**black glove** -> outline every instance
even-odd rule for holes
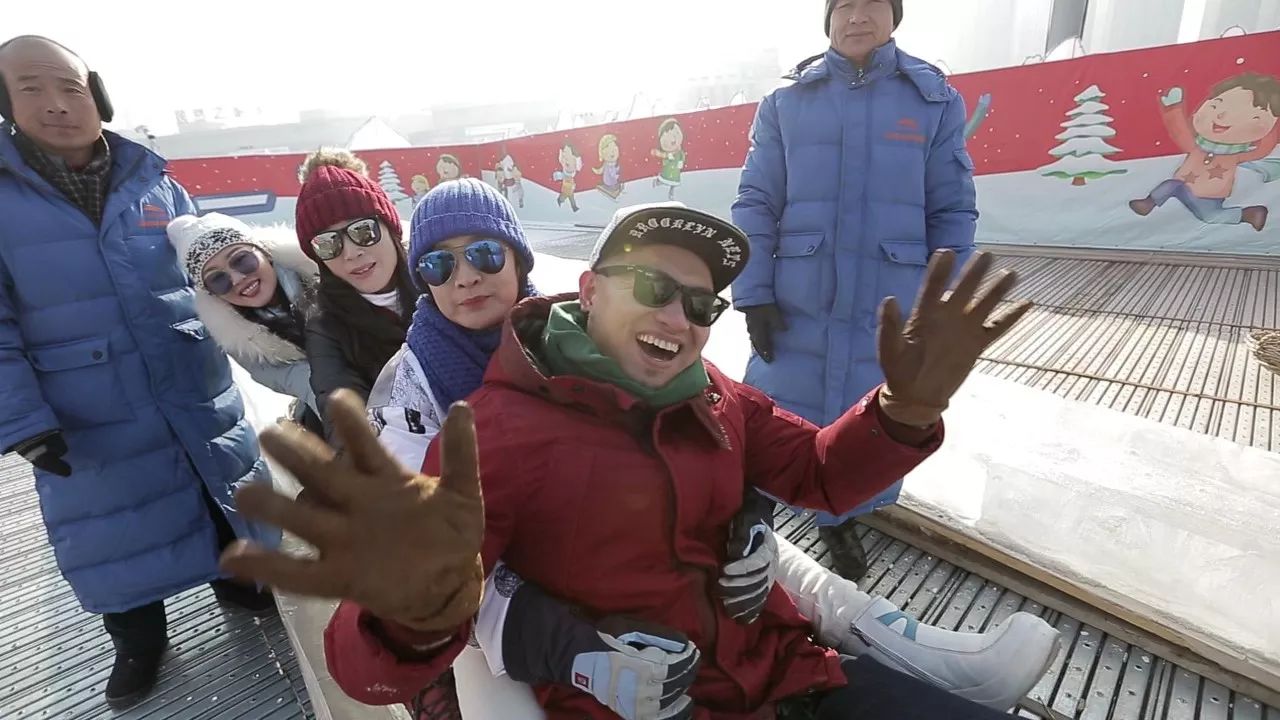
[[[65,439],[60,431],[54,430],[28,439],[13,446],[10,451],[18,454],[35,467],[46,472],[63,477],[69,477],[73,471],[70,466],[62,457],[69,451]]]
[[[751,343],[756,353],[767,363],[771,363],[774,358],[774,338],[776,333],[788,329],[778,308],[774,303],[756,306],[746,307],[741,310],[746,316],[746,323]]]
[[[778,556],[776,537],[773,532],[773,517],[775,502],[753,489],[748,489],[742,508],[731,524],[727,550],[728,561],[721,574],[718,592],[730,616],[740,623],[749,624],[759,617],[763,610],[777,574]]]
[[[682,633],[647,622],[612,616],[594,624],[576,616],[569,608],[526,581],[515,588],[504,622],[502,644],[503,660],[509,677],[524,683],[569,685],[591,696],[626,720],[690,720],[695,709],[687,693],[696,676],[701,652]]]

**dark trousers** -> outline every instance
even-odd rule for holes
[[[145,605],[122,612],[103,614],[103,624],[118,651],[129,654],[152,654],[160,652],[167,643],[167,619],[163,601],[156,601]],[[235,534],[224,514],[212,500],[207,491],[202,490],[207,509],[214,524],[219,550],[224,549],[235,540]],[[211,584],[216,585],[227,581],[217,580]]]
[[[898,672],[864,656],[857,659],[847,658],[841,663],[850,684],[817,699],[813,718],[817,720],[992,720],[1009,716],[960,698],[917,678]]]

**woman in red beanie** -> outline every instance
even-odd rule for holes
[[[318,314],[307,323],[306,351],[312,368],[311,384],[322,412],[329,394],[340,388],[352,389],[366,399],[376,377],[405,340],[417,295],[408,268],[399,215],[381,187],[367,177],[364,163],[347,151],[321,150],[308,157],[299,173],[303,183],[296,207],[296,230],[302,250],[319,265]]]

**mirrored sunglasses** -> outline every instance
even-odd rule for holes
[[[505,266],[506,258],[505,246],[499,241],[488,239],[475,241],[458,250],[436,250],[427,253],[420,258],[417,265],[417,272],[424,282],[433,287],[438,287],[449,281],[456,269],[458,260],[456,256],[460,255],[479,272],[492,275],[501,272]]]
[[[356,220],[342,228],[317,234],[311,241],[311,246],[317,257],[323,261],[334,260],[342,254],[345,241],[349,240],[356,245],[362,247],[368,247],[377,244],[382,238],[381,226],[376,218],[369,217]]]

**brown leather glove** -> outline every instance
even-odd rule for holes
[[[315,545],[317,559],[299,558],[238,541],[223,554],[222,567],[234,576],[303,595],[352,600],[379,617],[419,631],[445,631],[461,625],[478,611],[484,579],[480,554],[483,537],[483,507],[478,474],[474,419],[468,406],[459,403],[450,410],[442,431],[442,478],[418,475],[400,466],[372,434],[362,402],[354,393],[344,390],[334,394],[327,411],[345,451],[337,454],[320,439],[293,425],[267,430],[261,437],[261,445],[314,496],[299,502],[261,486],[248,486],[235,495],[240,509],[246,516],[276,525]]]
[[[879,361],[887,381],[879,394],[880,407],[891,420],[914,427],[928,427],[939,421],[951,398],[967,378],[982,353],[1012,327],[1032,307],[1029,301],[1021,301],[988,322],[990,315],[1017,283],[1016,274],[1010,270],[1000,271],[985,292],[979,293],[994,260],[988,253],[975,252],[952,293],[944,292],[955,262],[954,252],[941,250],[933,255],[916,305],[904,328],[896,298],[886,298],[881,306],[877,344]]]

